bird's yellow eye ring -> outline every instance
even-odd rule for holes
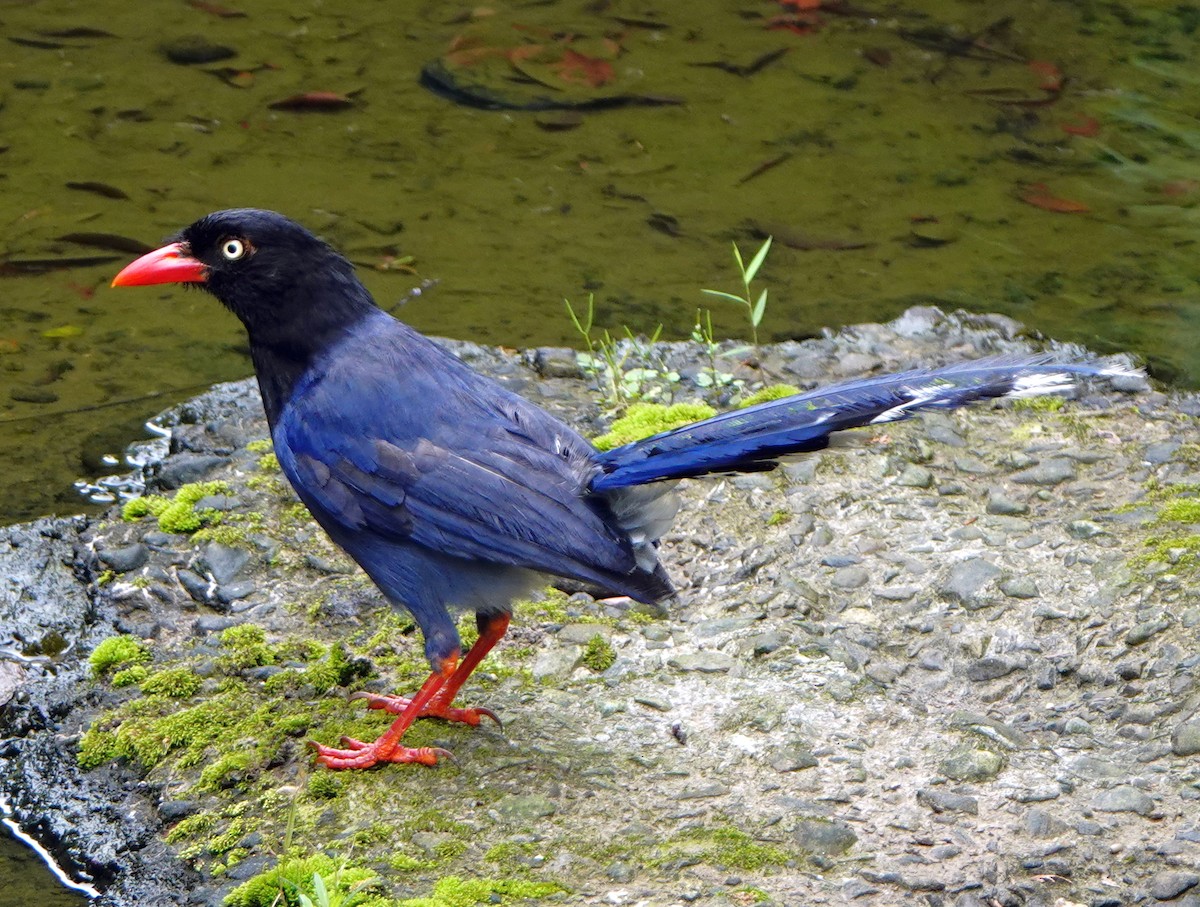
[[[220,248],[221,254],[226,260],[235,261],[241,258],[246,254],[247,248],[247,244],[240,239],[231,237],[223,241]]]

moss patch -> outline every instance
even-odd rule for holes
[[[93,651],[89,657],[89,662],[94,676],[101,676],[116,668],[122,668],[151,661],[151,655],[147,647],[140,640],[128,635],[120,635],[103,640]],[[126,682],[137,682],[131,681],[126,678]]]
[[[592,440],[598,450],[607,450],[688,424],[712,417],[717,411],[704,403],[678,403],[670,406],[648,403],[635,403],[629,407],[625,415],[614,421],[609,432]]]
[[[126,520],[140,519],[148,516],[157,518],[159,526],[165,532],[188,534],[194,532],[205,525],[218,522],[222,516],[219,512],[210,508],[196,509],[196,504],[207,497],[231,493],[231,486],[225,481],[213,481],[186,484],[180,487],[172,498],[152,494],[128,501],[122,509],[122,517]]]
[[[799,394],[800,388],[789,384],[774,384],[763,388],[741,400],[736,406],[741,409]]]

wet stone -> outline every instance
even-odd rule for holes
[[[1126,636],[1125,641],[1127,645],[1132,646],[1140,645],[1159,633],[1167,629],[1172,625],[1170,620],[1162,618],[1154,621],[1143,622],[1133,627]]]
[[[934,486],[934,476],[930,470],[919,465],[911,464],[903,470],[896,480],[896,484],[905,487],[930,488]]]
[[[581,378],[583,373],[578,362],[577,352],[573,349],[553,347],[542,347],[535,350],[532,357],[533,366],[539,375],[544,378]]]
[[[193,600],[200,603],[209,603],[215,598],[215,589],[213,583],[193,571],[185,569],[181,569],[177,571],[177,579]]]
[[[249,563],[254,555],[245,549],[212,542],[205,546],[198,561],[200,570],[210,574],[218,584],[225,584],[233,580]]]
[[[102,564],[117,573],[125,573],[139,568],[146,564],[150,553],[144,544],[138,543],[129,545],[99,553],[98,557]]]

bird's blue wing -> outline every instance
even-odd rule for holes
[[[592,447],[555,418],[512,394],[474,386],[482,380],[449,357],[425,368],[417,350],[403,349],[404,361],[385,371],[369,361],[381,354],[377,341],[360,358],[334,357],[325,370],[317,370],[284,407],[274,431],[275,451],[286,474],[317,519],[354,554],[355,535],[364,532],[461,558],[527,568],[608,585],[639,573],[629,537],[614,526],[605,502],[586,493],[593,473]]]

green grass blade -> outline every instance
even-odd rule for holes
[[[702,289],[701,292],[710,295],[736,302],[743,305],[749,305],[748,300],[740,296],[722,291],[709,289]]]
[[[744,279],[747,284],[752,281],[765,260],[772,244],[773,237],[768,237],[758,251],[748,267],[745,271]]]
[[[752,309],[750,315],[752,326],[757,328],[761,322],[765,312],[767,301],[768,289],[763,289]]]

